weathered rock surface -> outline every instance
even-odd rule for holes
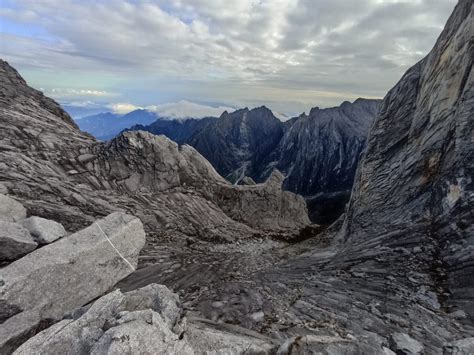
[[[31,235],[37,243],[42,244],[48,244],[55,241],[60,238],[66,235],[66,232],[64,228],[61,224],[54,221],[45,219],[40,217],[32,216],[20,222],[21,226],[28,230]]]
[[[5,195],[0,193],[0,221],[12,222],[16,222],[26,218],[26,210],[22,204],[11,198]]]
[[[222,190],[233,192],[227,195],[240,200],[240,195],[260,197],[260,191],[265,190],[264,185],[259,185],[251,191],[232,185],[219,176],[208,162],[194,149],[188,146],[179,146],[168,139],[143,132],[128,132],[107,143],[100,143],[90,136],[78,130],[68,115],[54,102],[28,86],[14,69],[2,61],[0,65],[0,122],[3,128],[0,134],[0,181],[8,184],[9,193],[22,202],[32,215],[55,220],[65,226],[68,230],[75,231],[85,227],[97,218],[118,210],[124,210],[141,219],[150,235],[165,238],[180,238],[184,236],[210,240],[235,240],[267,232],[268,223],[261,229],[257,221],[226,214],[221,205],[218,193]],[[278,202],[269,199],[265,207],[265,219],[273,219],[272,233],[296,233],[309,222],[304,201],[286,192],[271,194]],[[279,210],[292,205],[293,212]],[[222,201],[223,207],[233,201]]]
[[[37,244],[28,231],[20,225],[15,223],[0,221],[0,262],[3,261],[14,260],[30,252],[36,248]]]
[[[233,354],[250,353],[269,354],[276,346],[263,340],[245,335],[238,335],[207,327],[202,323],[187,323],[185,318],[181,319],[178,297],[163,286],[154,284],[125,294],[117,290],[102,297],[74,318],[63,320],[36,335],[21,346],[14,354],[93,354],[97,355],[108,354],[174,354],[178,355],[193,354]]]
[[[137,264],[137,257],[145,242],[145,234],[141,223],[137,218],[117,212],[70,236],[43,247],[0,269],[0,305],[2,318],[0,328],[0,352],[7,352],[13,349],[32,334],[41,323],[60,319],[67,313],[89,302],[110,289],[113,285],[133,271]]]

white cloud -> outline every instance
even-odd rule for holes
[[[216,107],[203,105],[188,101],[184,100],[174,103],[166,103],[164,104],[147,106],[146,109],[152,112],[157,113],[160,117],[169,118],[189,118],[218,117],[225,111],[231,112],[235,110],[235,108],[226,107],[222,106]]]
[[[57,88],[53,88],[46,92],[49,92],[51,96],[55,97],[74,96],[83,96],[104,97],[113,96],[113,94],[106,91],[89,89],[73,89]]]
[[[128,103],[112,103],[114,104],[109,104],[107,107],[112,110],[112,112],[119,114],[125,114],[138,109],[142,109],[144,108]]]
[[[138,109],[144,109],[149,111],[155,113],[162,118],[176,119],[212,117],[218,117],[225,111],[231,112],[235,110],[235,108],[220,106],[217,107],[204,105],[184,100],[172,103],[167,103],[142,107],[129,103],[113,103],[106,106],[113,112],[119,114],[125,114]]]
[[[109,73],[123,80],[112,91],[119,91],[131,86],[138,86],[137,78],[148,78],[158,83],[150,89],[165,91],[172,85],[177,98],[186,97],[198,101],[233,102],[223,98],[238,97],[239,104],[269,96],[274,92],[285,92],[284,97],[296,91],[302,92],[315,105],[335,104],[334,100],[317,93],[332,92],[341,100],[361,96],[382,96],[400,77],[403,72],[429,51],[457,0],[418,0],[414,1],[382,0],[168,0],[142,1],[124,0],[102,1],[83,0],[42,1],[17,0],[12,8],[4,7],[0,16],[33,28],[41,27],[48,35],[28,36],[3,29],[1,55],[20,67],[77,72]],[[182,93],[187,91],[190,80],[203,90],[196,90],[195,98]],[[201,91],[206,91],[205,96],[197,97]],[[167,82],[168,87],[158,85]],[[136,97],[127,100],[138,101]]]

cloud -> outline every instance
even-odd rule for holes
[[[138,109],[142,109],[144,108],[128,103],[116,103],[112,104],[109,104],[107,107],[113,112],[119,114],[125,114]]]
[[[120,114],[125,114],[138,109],[145,109],[158,115],[163,118],[176,119],[191,118],[216,117],[220,116],[225,111],[231,112],[235,110],[235,108],[220,106],[217,107],[204,105],[184,100],[172,103],[167,103],[155,105],[150,105],[143,107],[128,103],[114,103],[107,106],[112,112]]]
[[[63,70],[78,75],[107,73],[122,80],[109,90],[122,93],[128,87],[143,87],[143,77],[148,79],[146,88],[153,93],[174,91],[174,100],[184,97],[194,101],[218,101],[244,105],[257,99],[270,98],[273,92],[283,93],[283,99],[288,96],[288,103],[298,101],[295,92],[304,92],[305,105],[331,105],[343,100],[360,96],[383,96],[390,87],[394,85],[406,69],[428,53],[457,0],[419,0],[407,1],[385,0],[163,0],[148,1],[118,0],[100,2],[89,0],[75,1],[71,0],[53,1],[5,0],[0,18],[17,23],[17,27],[2,26],[0,54],[22,69],[41,71]],[[28,29],[39,27],[41,36],[27,30],[17,31],[20,25]],[[138,102],[144,92],[139,92],[129,101]],[[140,104],[146,105],[151,103],[151,96],[145,100]],[[333,92],[331,97],[319,94]],[[192,97],[189,93],[190,87],[194,89]]]
[[[225,111],[231,112],[235,110],[235,108],[221,106],[217,107],[203,105],[188,101],[184,100],[174,103],[168,103],[164,104],[147,106],[146,109],[157,114],[162,117],[169,118],[193,118],[214,117],[218,117]]]
[[[114,94],[106,91],[101,90],[87,89],[81,89],[59,88],[54,88],[50,89],[41,89],[47,95],[56,98],[79,97],[107,97],[114,96]]]

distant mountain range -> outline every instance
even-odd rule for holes
[[[330,223],[342,213],[349,198],[357,166],[366,143],[367,134],[378,111],[380,100],[358,99],[352,103],[346,101],[338,107],[325,109],[313,108],[308,115],[304,114],[285,122],[280,121],[266,106],[252,109],[244,108],[231,113],[225,112],[218,118],[191,119],[180,121],[158,119],[150,124],[140,124],[133,126],[129,130],[143,130],[159,135],[164,135],[180,144],[190,144],[206,157],[222,176],[237,184],[250,181],[264,182],[274,168],[279,169],[286,177],[283,188],[302,195],[306,198],[312,219],[320,223]]]
[[[75,120],[80,129],[91,134],[95,137],[101,140],[109,140],[113,138],[123,130],[138,124],[147,125],[152,123],[159,118],[155,113],[141,109],[136,110],[124,115],[117,114],[110,112],[104,112],[76,119]]]

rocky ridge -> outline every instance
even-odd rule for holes
[[[128,132],[109,142],[103,143],[80,131],[70,117],[54,102],[28,86],[14,69],[2,60],[0,67],[0,117],[1,121],[0,142],[0,181],[8,192],[20,199],[31,214],[42,217],[56,219],[73,232],[91,223],[97,218],[118,210],[128,211],[142,220],[147,231],[161,237],[177,238],[184,236],[199,238],[231,240],[269,232],[276,234],[292,234],[309,224],[304,199],[281,189],[281,180],[275,179],[250,187],[233,186],[219,176],[208,162],[190,146],[180,146],[164,137],[157,137],[145,132]],[[259,213],[250,209],[247,214],[236,211],[236,206],[246,203],[252,194],[260,202]]]
[[[243,109],[230,113],[225,112],[218,118],[205,118],[201,120],[170,121],[158,119],[153,124],[133,126],[130,130],[145,130],[157,135],[163,134],[180,144],[189,144],[198,150],[216,169],[220,174],[230,181],[241,184],[246,177],[259,182],[265,181],[275,167],[285,175],[283,189],[303,195],[307,198],[313,220],[318,222],[327,223],[331,222],[341,214],[349,197],[358,163],[366,142],[368,132],[378,110],[380,100],[356,99],[354,103],[344,102],[341,106],[327,109],[313,108],[308,115],[303,114],[286,122],[280,122],[266,106],[250,109]]]

